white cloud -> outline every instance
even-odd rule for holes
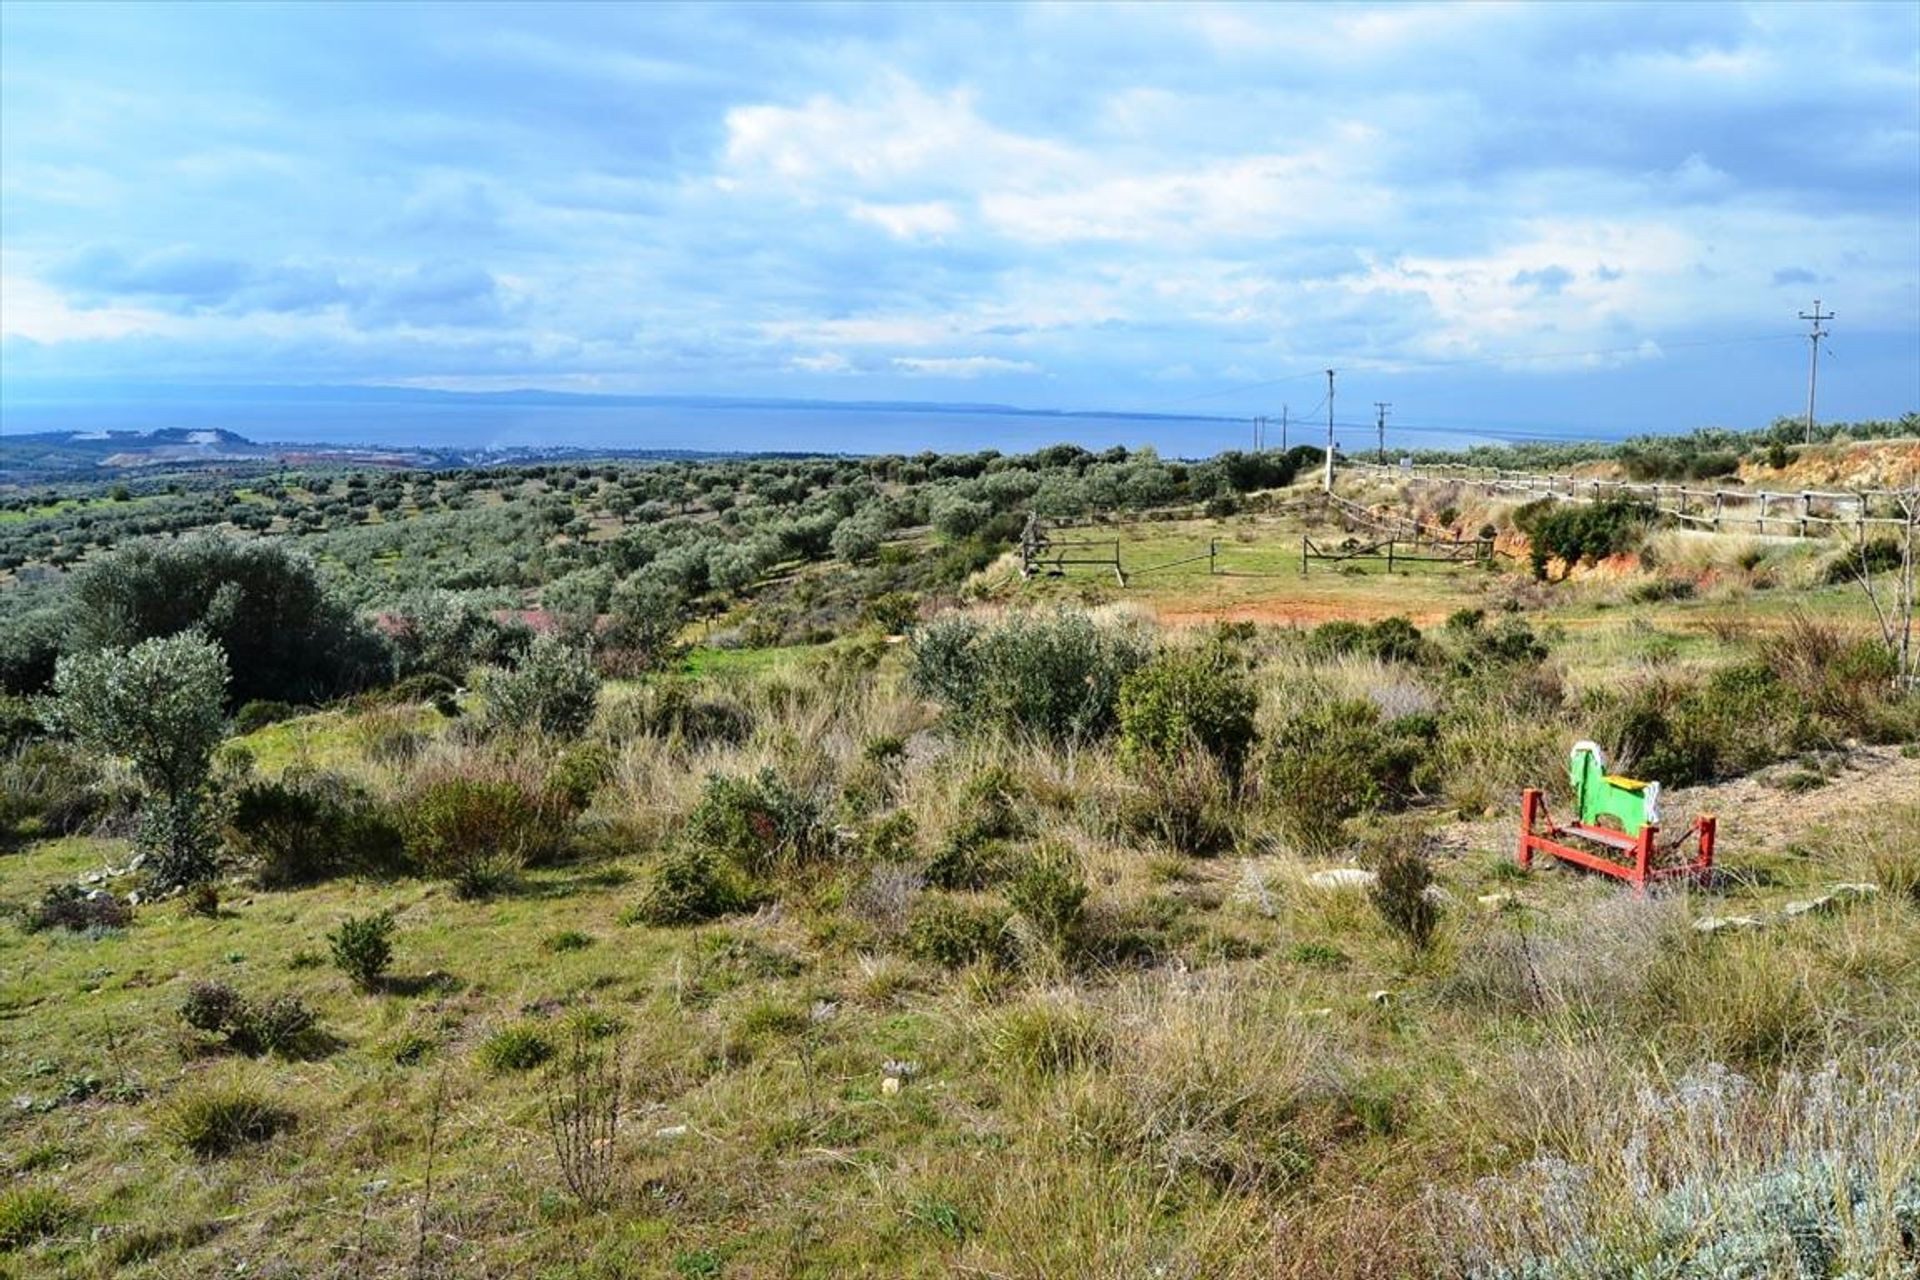
[[[961,222],[950,205],[938,201],[904,204],[877,204],[861,201],[852,204],[850,211],[854,218],[878,226],[897,239],[912,240],[943,237],[957,231]]]
[[[824,352],[816,355],[793,357],[789,362],[789,366],[797,371],[820,374],[841,374],[853,372],[855,366],[843,355],[836,352]]]
[[[960,357],[896,357],[891,362],[894,367],[909,374],[947,378],[968,379],[997,374],[1020,373],[1036,373],[1040,370],[1034,363],[989,356],[975,355]]]

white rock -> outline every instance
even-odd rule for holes
[[[1821,911],[1832,907],[1838,900],[1832,895],[1823,895],[1817,899],[1792,901],[1785,904],[1782,910],[1784,916],[1793,917]]]
[[[883,1095],[891,1097],[896,1095],[901,1091],[902,1085],[901,1078],[894,1076],[888,1076],[882,1080],[881,1089]]]
[[[1379,989],[1368,994],[1369,1001],[1376,1005],[1385,1006],[1392,1000],[1392,992],[1385,989]]]
[[[1510,893],[1496,892],[1478,896],[1476,900],[1479,905],[1490,910],[1497,911],[1502,910],[1517,901],[1516,896]]]
[[[1374,872],[1360,868],[1347,867],[1330,869],[1312,873],[1307,878],[1307,883],[1315,887],[1329,889],[1352,888],[1369,888],[1377,882],[1377,876]]]
[[[1449,905],[1455,900],[1449,892],[1439,885],[1430,885],[1422,891],[1423,898],[1436,905]]]
[[[1703,934],[1729,930],[1752,929],[1762,927],[1764,922],[1759,917],[1745,916],[1722,917],[1708,916],[1694,920],[1692,927]]]
[[[677,1139],[685,1136],[688,1132],[688,1126],[684,1124],[661,1127],[656,1130],[654,1135],[656,1139]]]

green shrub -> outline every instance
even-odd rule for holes
[[[1633,550],[1660,521],[1658,510],[1641,503],[1622,499],[1596,503],[1552,502],[1531,503],[1515,512],[1515,522],[1529,537],[1531,567],[1536,578],[1547,579],[1550,561],[1562,561],[1563,575],[1577,565],[1597,563],[1600,559]]]
[[[1363,699],[1327,702],[1304,712],[1285,723],[1276,735],[1269,775],[1270,790],[1281,830],[1305,853],[1330,853],[1342,841],[1345,820],[1369,812],[1400,807],[1413,793],[1413,778],[1438,731],[1430,717],[1412,716],[1385,723],[1376,705]]]
[[[190,1086],[186,1086],[162,1115],[160,1128],[167,1137],[196,1156],[211,1158],[228,1155],[242,1147],[267,1140],[292,1125],[292,1116],[272,1103],[257,1090],[243,1085]]]
[[[391,911],[382,911],[371,915],[345,918],[338,927],[327,935],[334,965],[362,990],[369,992],[378,986],[393,957],[392,939],[396,926]]]
[[[284,888],[316,883],[339,875],[380,873],[395,870],[403,860],[404,836],[383,808],[365,789],[343,776],[296,765],[288,767],[277,780],[253,780],[234,794],[223,832],[228,851],[265,888]]]
[[[684,823],[688,841],[731,858],[751,874],[761,874],[781,867],[813,861],[832,850],[833,832],[824,801],[818,794],[798,791],[769,768],[751,777],[708,776],[701,798]]]
[[[313,1030],[317,1020],[301,999],[290,994],[273,997],[258,1005],[224,982],[205,981],[193,983],[180,1009],[181,1019],[194,1029],[222,1036],[235,1051],[252,1056],[294,1047]]]
[[[1006,898],[1057,955],[1070,955],[1078,940],[1090,891],[1071,848],[1044,843],[1023,860],[1006,885]]]
[[[496,1029],[481,1044],[477,1055],[483,1067],[495,1074],[526,1071],[539,1066],[554,1057],[554,1045],[546,1028],[534,1023],[521,1023]]]
[[[1743,663],[1718,670],[1703,684],[1651,679],[1596,701],[1603,734],[1618,746],[1619,767],[1668,786],[1690,785],[1748,773],[1813,745],[1816,731],[1806,704],[1763,663]]]
[[[105,890],[86,890],[79,886],[69,884],[50,887],[26,915],[26,927],[30,932],[58,928],[76,932],[123,928],[132,922],[133,908],[128,902]]]
[[[985,768],[967,780],[955,806],[960,817],[941,840],[925,869],[925,881],[936,888],[979,889],[997,882],[1012,865],[1012,853],[1007,842],[1026,837],[1032,826],[1022,807],[1024,789],[1018,778],[1002,765]]]
[[[249,735],[269,726],[289,719],[298,714],[297,708],[285,702],[266,699],[255,699],[242,705],[234,715],[232,728],[235,735],[242,736]]]
[[[655,863],[640,900],[622,917],[625,922],[670,926],[696,924],[739,911],[749,904],[751,898],[739,883],[737,875],[714,850],[698,846],[685,845],[665,851]]]
[[[592,935],[576,930],[569,929],[558,931],[542,939],[542,949],[557,954],[583,950],[593,945],[595,940]]]
[[[1656,603],[1666,601],[1692,599],[1696,593],[1695,583],[1684,579],[1661,577],[1638,583],[1627,591],[1626,598],[1631,603]]]
[[[887,635],[905,634],[916,624],[919,618],[919,599],[909,592],[887,592],[870,600],[863,611],[865,620]]]
[[[592,724],[600,691],[600,679],[586,653],[554,637],[544,636],[537,638],[512,668],[488,672],[482,683],[491,724],[510,733],[540,733],[559,738],[577,738]]]
[[[1126,631],[1097,625],[1084,614],[1063,611],[1014,615],[991,625],[952,615],[917,629],[909,669],[915,690],[944,704],[953,725],[963,731],[1025,733],[1061,742],[1086,742],[1102,737],[1113,728],[1121,683],[1150,657],[1146,643]]]
[[[612,777],[613,760],[605,748],[596,744],[579,744],[569,748],[559,757],[547,779],[547,790],[574,812],[582,812],[590,806],[595,795]]]
[[[1875,536],[1837,555],[1826,566],[1822,580],[1829,585],[1853,584],[1862,575],[1875,576],[1895,570],[1901,566],[1903,554],[1900,538],[1893,533]]]
[[[1393,616],[1367,624],[1341,620],[1321,624],[1310,633],[1307,640],[1309,652],[1324,657],[1351,655],[1369,656],[1384,662],[1417,662],[1425,655],[1426,646],[1421,633],[1410,620],[1402,616]]]
[[[919,959],[953,969],[978,961],[999,961],[1007,959],[1009,949],[1008,914],[1003,906],[987,902],[971,902],[957,898],[929,895],[916,906],[908,923],[904,942],[909,953]]]
[[[402,826],[409,855],[425,873],[451,881],[460,896],[481,897],[505,887],[528,864],[539,860],[557,847],[559,815],[550,812],[544,797],[535,796],[513,781],[453,776],[430,781],[413,792],[402,809]]]
[[[46,1188],[14,1186],[0,1193],[0,1251],[13,1251],[55,1234],[77,1215],[71,1205],[58,1193]]]
[[[1199,746],[1219,759],[1231,779],[1238,779],[1255,736],[1254,717],[1258,696],[1239,661],[1218,645],[1197,651],[1166,653],[1127,675],[1121,684],[1117,714],[1122,750],[1130,759],[1169,763],[1191,746]]]

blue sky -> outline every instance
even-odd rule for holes
[[[49,380],[324,383],[978,402],[1210,413],[1315,412],[1327,365],[1339,367],[1342,419],[1389,399],[1396,422],[1648,428],[1760,424],[1803,405],[1807,346],[1798,313],[1818,298],[1838,316],[1822,374],[1821,417],[1888,416],[1920,406],[1920,5],[799,6],[44,6],[9,0],[0,13],[0,371],[15,386]]]

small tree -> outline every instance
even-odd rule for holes
[[[109,649],[61,657],[56,672],[49,720],[90,748],[127,758],[150,795],[142,811],[137,843],[153,860],[152,877],[163,888],[209,880],[215,869],[216,839],[205,800],[212,753],[222,739],[228,668],[222,649],[194,631],[165,638],[148,640],[124,650]]]
[[[484,685],[492,723],[511,732],[539,732],[562,738],[579,737],[593,721],[601,682],[585,652],[548,635],[537,639],[513,669],[491,673]]]

